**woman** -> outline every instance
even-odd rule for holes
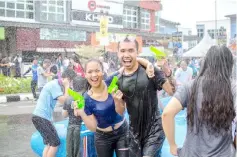
[[[101,62],[97,60],[91,60],[86,63],[85,68],[85,76],[90,86],[88,92],[84,93],[85,102],[85,106],[84,110],[75,108],[75,114],[81,117],[89,130],[96,132],[95,135],[95,144],[98,157],[113,157],[113,152],[115,151],[117,157],[129,157],[127,138],[128,129],[128,125],[124,117],[125,105],[124,101],[122,99],[123,94],[118,89],[114,94],[109,94],[107,89],[111,82],[113,77],[114,76],[120,74],[117,72],[113,75],[107,78],[106,81],[103,81],[103,66]],[[122,70],[119,71],[122,73]]]
[[[78,74],[77,75],[84,77],[85,77],[84,72],[84,71],[81,64],[78,56],[74,54],[72,58],[70,60],[71,64],[72,63],[74,71]]]
[[[171,154],[181,157],[233,157],[235,154],[235,150],[233,146],[232,131],[232,122],[235,117],[234,98],[231,83],[231,79],[233,63],[233,58],[229,49],[224,46],[212,46],[207,53],[204,62],[203,66],[199,74],[195,80],[184,85],[179,88],[163,112],[162,119],[163,127],[169,143]],[[187,108],[187,124],[188,128],[185,142],[182,149],[177,149],[174,136],[174,116],[184,108]]]

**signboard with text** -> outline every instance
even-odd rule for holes
[[[40,31],[40,39],[43,40],[55,40],[72,41],[86,41],[87,37],[86,36],[86,32],[84,31],[71,30],[65,29],[53,29],[45,28],[41,28]]]
[[[108,17],[109,27],[118,28],[123,28],[123,1],[119,2],[115,2],[100,0],[72,0],[72,23],[75,24],[85,25],[98,26],[100,25],[100,20],[101,16],[105,16],[104,15]]]
[[[123,1],[119,2],[106,1],[102,0],[72,0],[72,10],[78,10],[82,11],[93,12],[100,13],[102,11],[109,14],[114,15],[123,15]]]
[[[91,25],[99,26],[100,22],[100,18],[104,15],[102,15],[99,13],[88,12],[82,11],[73,11],[72,14],[72,21],[74,24],[77,20],[78,24]],[[113,15],[108,15],[107,17],[108,19],[109,27],[115,27],[122,28],[123,26],[123,16]]]

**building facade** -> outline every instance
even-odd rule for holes
[[[230,19],[230,38],[234,38],[234,37],[237,33],[237,14],[233,14],[231,15],[227,15],[226,17]]]
[[[145,39],[154,40],[162,36],[155,30],[159,25],[159,16],[158,12],[163,8],[159,0],[147,1],[137,0],[139,1],[130,1],[108,0],[101,1],[93,0],[82,0],[84,1],[74,0],[70,1],[66,0],[54,0],[32,1],[34,0],[14,1],[0,0],[0,51],[5,55],[9,55],[19,53],[26,54],[35,53],[50,53],[55,52],[62,53],[75,51],[75,45],[90,45],[94,46],[98,45],[98,35],[101,16],[107,16],[109,20],[109,33],[113,34],[113,36],[120,36],[126,34],[131,34],[136,36],[140,42],[141,45]],[[108,48],[114,50],[115,40],[109,43]]]
[[[198,37],[203,38],[204,34],[204,33],[208,32],[210,36],[214,39],[216,36],[216,40],[217,38],[219,44],[228,44],[228,40],[230,33],[230,20],[228,19],[222,19],[224,20],[212,21],[202,21],[196,22],[197,33]],[[217,30],[215,30],[215,29],[217,25]]]

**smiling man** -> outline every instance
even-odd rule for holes
[[[138,50],[139,45],[137,41],[133,39],[130,39],[128,35],[125,39],[118,43],[118,56],[120,61],[124,68],[124,71],[120,77],[118,82],[119,88],[123,93],[126,106],[128,111],[130,124],[129,128],[130,140],[130,156],[143,157],[154,157],[155,155],[159,156],[165,137],[164,132],[162,126],[161,118],[158,107],[157,90],[161,90],[163,88],[169,95],[173,95],[172,87],[169,83],[165,78],[164,73],[155,68],[155,76],[150,79],[147,77],[146,70],[137,62]]]

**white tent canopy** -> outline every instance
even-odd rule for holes
[[[215,44],[215,40],[212,39],[207,32],[206,32],[203,38],[196,46],[185,53],[184,52],[183,57],[204,57],[209,49],[209,48]]]

